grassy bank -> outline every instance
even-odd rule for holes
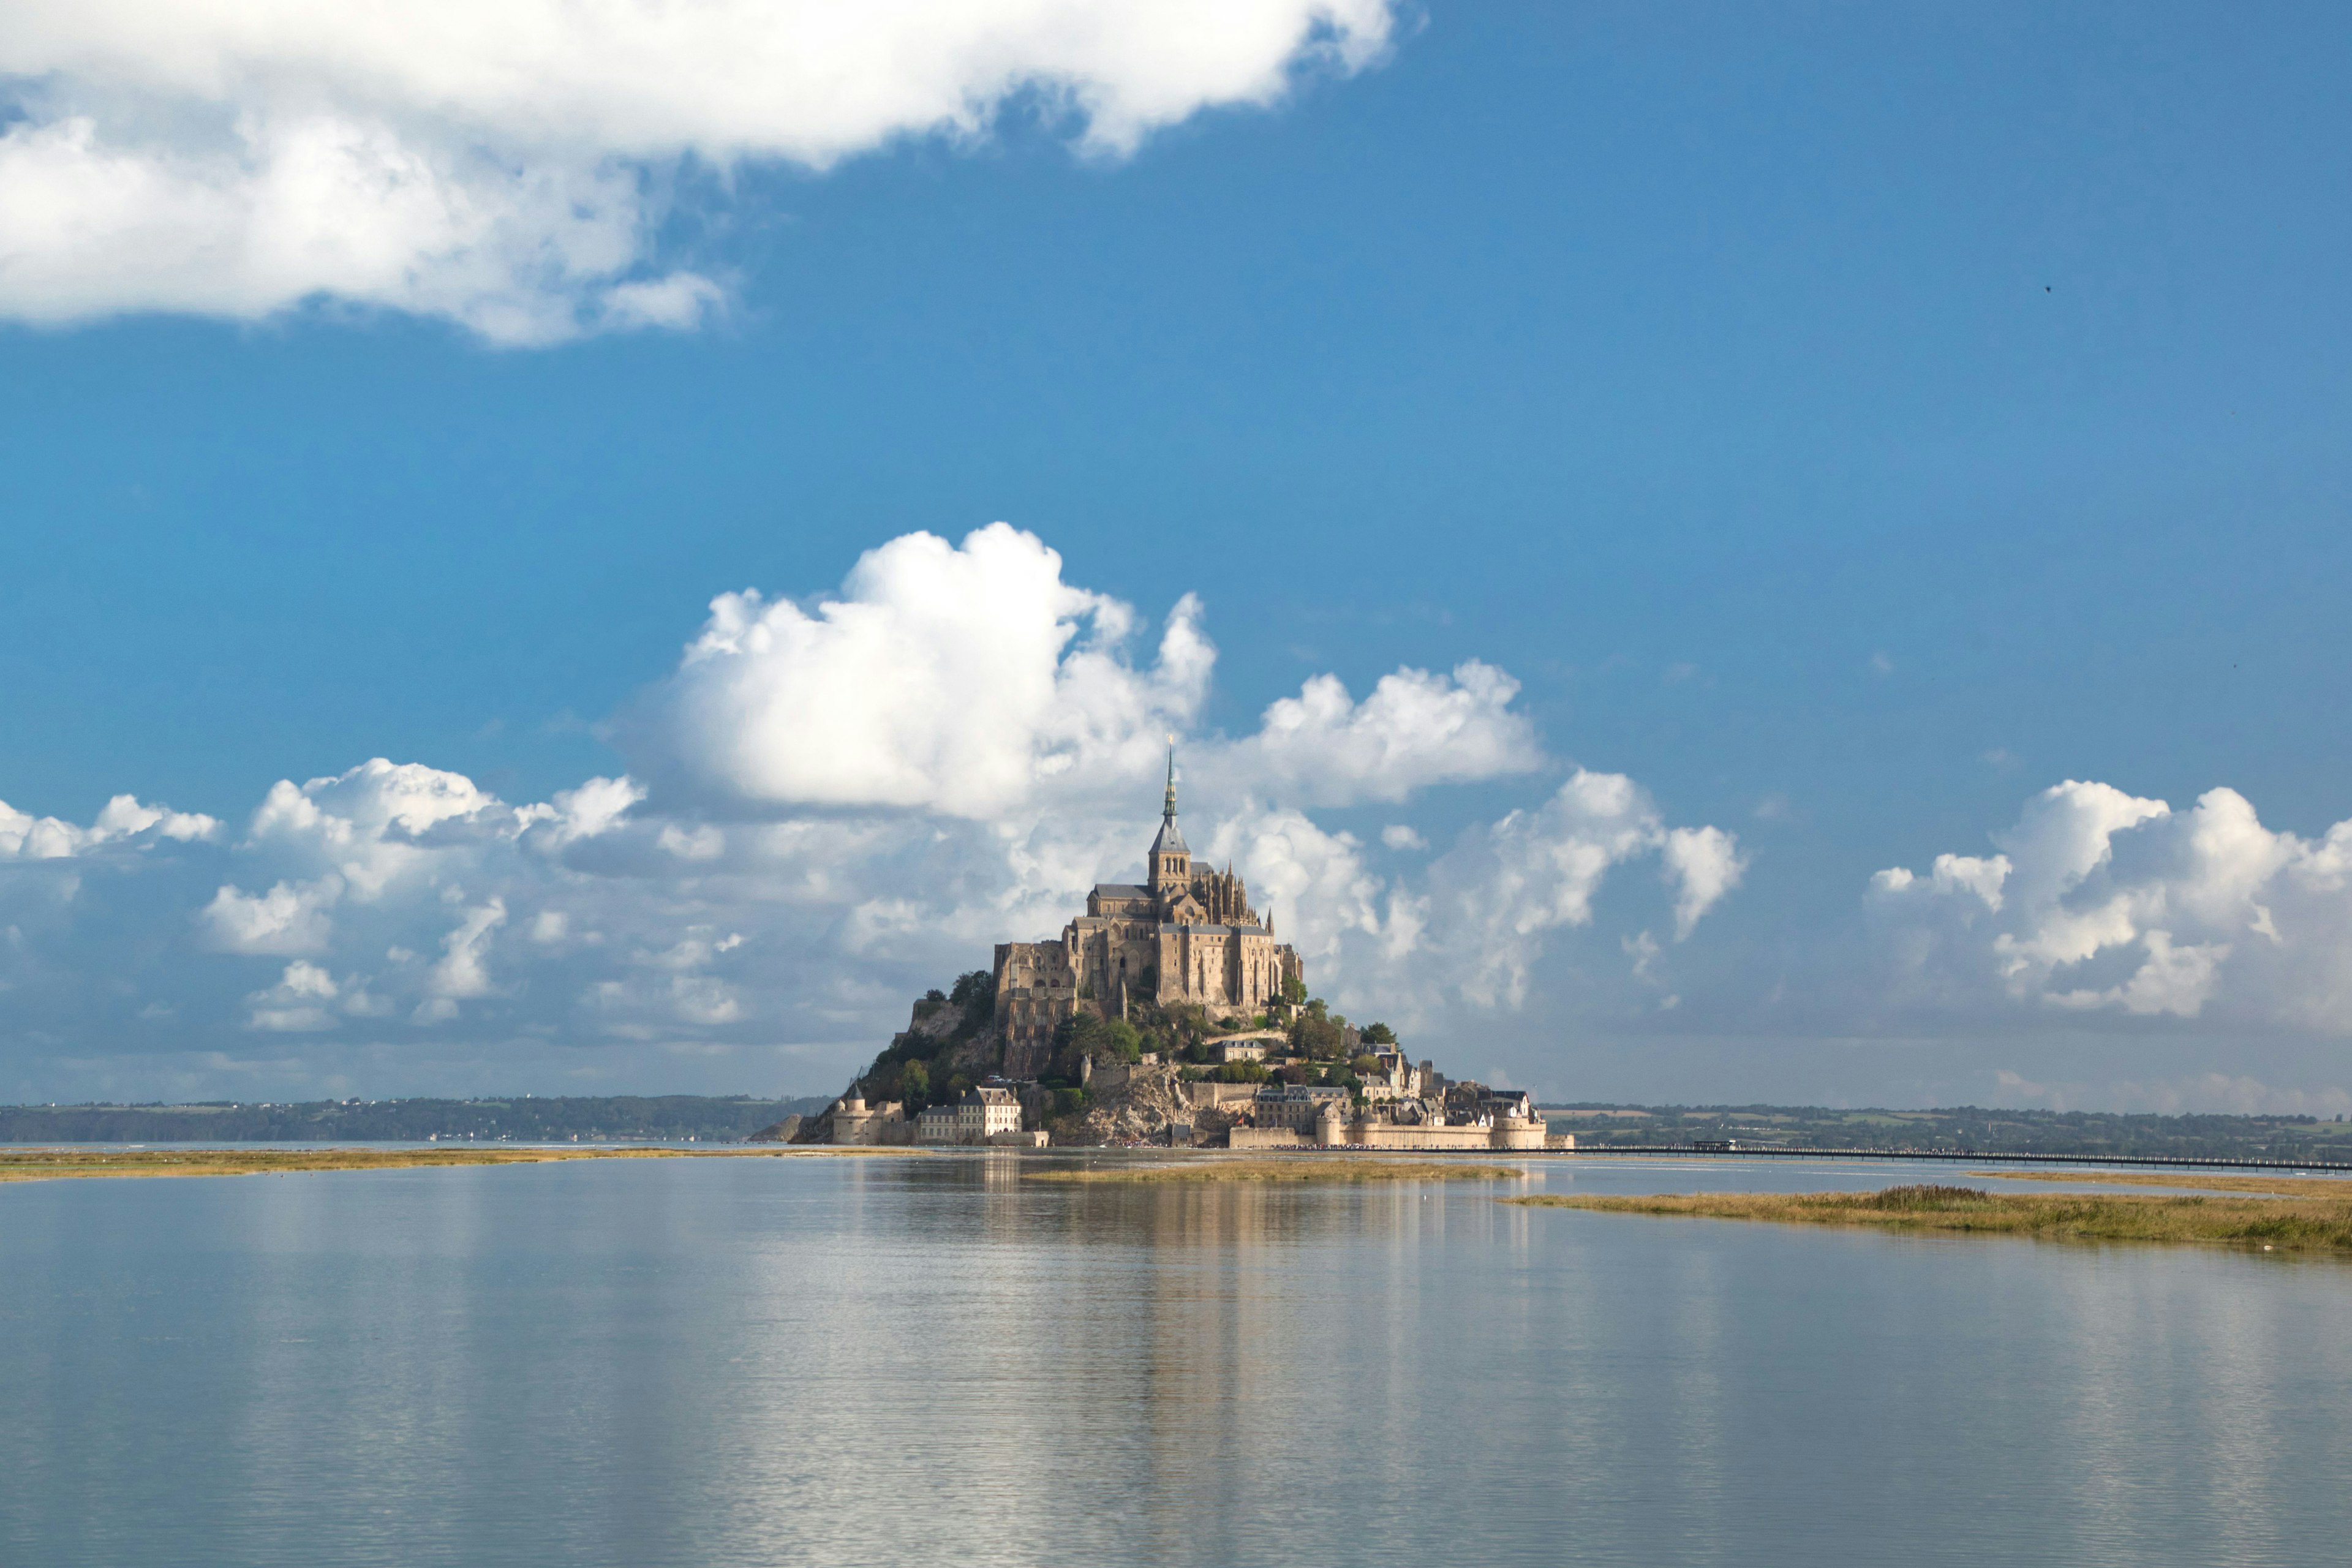
[[[2301,1197],[2352,1202],[2352,1178],[2099,1171],[2068,1174],[2003,1170],[1970,1172],[1972,1177],[2003,1180],[2142,1186]]]
[[[333,1148],[308,1149],[164,1148],[161,1149],[0,1149],[0,1183],[86,1177],[235,1175],[377,1169],[524,1164],[578,1160],[676,1158],[785,1158],[838,1154],[907,1154],[919,1152],[907,1149],[822,1148],[702,1150],[650,1147],[604,1147],[569,1149],[500,1148]]]
[[[1160,1164],[1133,1164],[1076,1169],[1044,1169],[1028,1173],[1032,1180],[1066,1183],[1286,1182],[1359,1183],[1408,1181],[1521,1179],[1526,1173],[1505,1166],[1434,1162],[1389,1161],[1361,1158],[1316,1158],[1280,1157],[1268,1159],[1206,1159]]]
[[[2155,1195],[2102,1194],[1998,1194],[1966,1187],[1914,1184],[1869,1193],[1656,1194],[1652,1196],[1535,1195],[1505,1200],[1527,1206],[1570,1208],[1609,1213],[1767,1221],[1927,1232],[2021,1236],[2048,1240],[2201,1243],[2352,1254],[2352,1196],[2289,1197]]]

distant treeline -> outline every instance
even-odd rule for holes
[[[1801,1148],[1944,1149],[2025,1153],[2195,1157],[2352,1163],[2352,1122],[2305,1116],[2170,1115],[1957,1108],[1923,1110],[1850,1110],[1769,1106],[1611,1106],[1585,1104],[1545,1109],[1551,1131],[1574,1132],[1580,1146],[1670,1144],[1724,1140]]]
[[[739,1141],[793,1114],[811,1115],[830,1102],[823,1098],[780,1100],[687,1096],[619,1096],[454,1100],[425,1099],[263,1103],[247,1102],[126,1105],[104,1104],[0,1107],[0,1142],[417,1142],[459,1139],[538,1142],[581,1141]]]

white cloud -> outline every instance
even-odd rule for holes
[[[1613,868],[1655,854],[1676,893],[1677,926],[1683,936],[1736,884],[1746,863],[1733,836],[1712,827],[1669,829],[1652,797],[1626,776],[1579,770],[1543,804],[1469,831],[1416,877],[1381,878],[1368,869],[1352,836],[1324,831],[1299,811],[1249,807],[1223,826],[1210,846],[1213,859],[1235,859],[1260,902],[1286,917],[1281,933],[1298,946],[1317,986],[1355,1006],[1426,1027],[1525,1006],[1558,934],[1594,924],[1596,900]],[[1624,950],[1638,957],[1636,979],[1657,981],[1656,942],[1644,931]]]
[[[1406,668],[1382,678],[1360,705],[1334,675],[1310,678],[1297,698],[1280,699],[1265,710],[1259,733],[1241,744],[1225,765],[1309,805],[1342,805],[1368,800],[1396,803],[1430,785],[1532,772],[1543,758],[1529,721],[1508,709],[1520,686],[1504,671],[1472,659],[1447,677]]]
[[[1045,782],[1137,776],[1157,756],[1166,731],[1189,725],[1202,700],[1214,652],[1199,630],[1200,605],[1188,596],[1170,615],[1154,668],[1137,670],[1119,653],[1134,620],[1124,604],[1064,584],[1059,553],[1001,522],[973,532],[958,547],[926,532],[905,536],[862,556],[839,596],[807,609],[746,591],[714,600],[709,621],[637,731],[649,768],[696,795],[757,806],[898,806],[983,819],[1025,805]]]
[[[676,674],[622,728],[640,767],[671,799],[726,813],[772,815],[805,808],[905,808],[999,822],[1050,808],[1129,811],[1159,772],[1166,741],[1196,726],[1215,660],[1198,599],[1185,595],[1166,618],[1152,663],[1139,666],[1126,652],[1139,621],[1131,605],[1064,582],[1061,557],[1034,536],[1000,523],[972,532],[958,546],[924,532],[903,537],[864,555],[838,595],[808,606],[749,591],[721,595]],[[1336,678],[1321,674],[1266,710],[1257,731],[1234,740],[1198,735],[1183,741],[1183,783],[1234,808],[1252,798],[1304,806],[1402,801],[1430,787],[1529,772],[1544,762],[1531,722],[1510,708],[1519,685],[1501,669],[1471,659],[1449,676],[1406,668],[1384,676],[1360,704]],[[700,853],[679,828],[666,843],[681,856]]]
[[[2336,825],[2316,841],[2264,828],[2251,804],[2230,788],[2210,790],[2185,814],[2101,784],[2067,781],[2034,797],[1990,858],[1939,855],[1927,878],[1895,867],[1873,878],[1871,908],[1898,960],[1900,988],[1910,1000],[1963,1014],[2011,1002],[2087,1014],[2223,1017],[2339,1035],[2352,1029],[2352,821]]]
[[[544,817],[551,842],[558,847],[608,832],[621,824],[627,812],[645,799],[645,788],[633,779],[595,777],[572,790],[555,792]]]
[[[287,965],[277,985],[248,995],[248,1027],[264,1031],[307,1032],[332,1028],[337,1021],[331,1009],[341,988],[328,971],[299,959]]]
[[[433,967],[426,987],[433,996],[453,1000],[482,997],[494,989],[486,965],[489,934],[507,921],[507,910],[503,900],[494,897],[483,904],[467,910],[462,921],[443,939],[444,956]]]
[[[1676,921],[1685,931],[1738,877],[1736,838],[1713,828],[1682,841],[1672,838],[1654,801],[1630,777],[1580,769],[1540,807],[1511,813],[1486,829],[1470,835],[1431,867],[1435,909],[1431,927],[1448,935],[1449,964],[1464,997],[1481,1007],[1517,1006],[1524,1002],[1546,932],[1591,924],[1594,900],[1612,868],[1631,859],[1685,845],[1666,865],[1670,879],[1682,884]],[[1709,877],[1721,879],[1721,886],[1706,888]]]
[[[1381,842],[1391,849],[1402,851],[1425,851],[1428,847],[1427,840],[1416,830],[1408,825],[1391,823],[1381,829]]]
[[[1741,880],[1748,861],[1738,849],[1736,836],[1710,826],[1695,829],[1677,827],[1667,832],[1663,849],[1664,868],[1667,879],[1678,889],[1675,910],[1677,941],[1687,939],[1700,919]]]
[[[255,954],[319,953],[328,947],[333,927],[330,911],[345,890],[341,879],[330,874],[311,882],[299,884],[280,880],[260,895],[247,895],[233,886],[222,885],[201,914],[215,947],[225,952]]]
[[[0,25],[0,75],[17,116],[0,137],[0,313],[48,323],[152,309],[256,319],[319,298],[448,318],[496,342],[531,344],[602,328],[694,325],[723,298],[713,279],[663,256],[655,237],[683,174],[781,161],[816,170],[909,136],[982,137],[1012,101],[1034,101],[1093,153],[1114,155],[1210,106],[1274,103],[1304,65],[1352,73],[1376,58],[1391,37],[1390,0],[907,0],[847,7],[814,0],[692,0],[671,5],[422,0],[398,6],[275,0],[16,0]]]
[[[172,840],[183,843],[216,837],[221,824],[207,816],[173,812],[167,807],[143,805],[130,794],[113,796],[87,828],[53,816],[35,817],[0,802],[0,859],[67,859],[103,845]]]

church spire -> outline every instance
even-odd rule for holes
[[[1148,878],[1153,887],[1166,895],[1171,890],[1180,891],[1191,883],[1192,874],[1189,851],[1178,825],[1172,744],[1174,737],[1171,735],[1167,781],[1164,799],[1162,825],[1150,847]]]

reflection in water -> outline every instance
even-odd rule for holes
[[[2346,1532],[2352,1272],[2215,1252],[2072,1248],[1511,1209],[1485,1184],[1042,1184],[998,1153],[967,1159],[658,1162],[188,1181],[59,1183],[0,1190],[0,1556],[10,1562],[231,1563],[2324,1563]],[[1549,1164],[1530,1179],[1553,1188],[1656,1190],[1662,1172]],[[1791,1173],[1719,1167],[1671,1181],[1780,1183]]]

